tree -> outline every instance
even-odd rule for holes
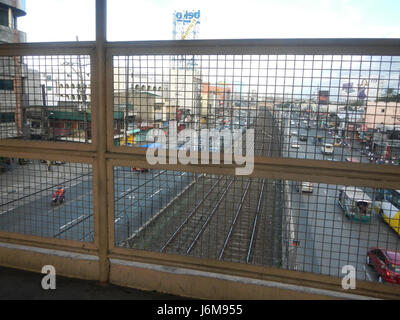
[[[396,89],[392,88],[387,88],[386,91],[386,95],[382,97],[377,99],[378,101],[393,102],[399,102],[400,100],[400,95],[397,91]]]

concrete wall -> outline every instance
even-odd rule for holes
[[[400,104],[395,102],[390,102],[378,101],[380,102],[369,103],[367,104],[365,122],[367,124],[368,128],[372,128],[376,129],[380,124],[389,125],[400,125]]]

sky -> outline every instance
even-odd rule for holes
[[[173,18],[173,11],[200,10],[200,28],[197,39],[290,38],[400,38],[400,0],[281,0],[277,1],[263,0],[196,0],[109,0],[107,6],[107,41],[168,40],[172,40]],[[75,41],[77,35],[80,41],[95,40],[95,0],[26,0],[26,15],[18,20],[18,28],[27,33],[27,42],[68,41]]]

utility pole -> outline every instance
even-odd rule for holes
[[[79,76],[78,74],[80,85],[78,82],[78,92],[81,91],[81,96],[83,104],[84,118],[84,125],[85,139],[85,143],[88,143],[88,124],[87,111],[86,94],[86,90],[85,85],[86,87],[82,74],[82,68],[80,55],[78,55],[78,60]],[[76,41],[78,42],[79,41],[78,36],[76,36]]]
[[[43,106],[41,114],[41,128],[43,128],[43,135],[45,139],[46,140],[50,140],[50,136],[49,127],[50,127],[49,122],[49,114],[47,106],[46,96],[45,85],[43,85],[41,86],[42,90],[42,100]]]
[[[126,147],[128,145],[127,141],[128,119],[128,115],[129,107],[128,109],[129,95],[129,56],[127,56],[126,74],[125,97],[125,106],[124,125],[124,142]]]
[[[23,95],[22,85],[21,64],[20,57],[15,56],[14,59],[14,69],[15,73],[14,82],[14,90],[16,98],[16,105],[15,120],[18,138],[23,136],[23,120],[22,99],[22,93]]]

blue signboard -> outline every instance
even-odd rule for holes
[[[197,24],[201,22],[199,21],[200,15],[200,10],[191,12],[186,10],[182,12],[177,12],[175,13],[175,17],[177,22],[190,23],[193,18],[196,18],[197,20]]]

